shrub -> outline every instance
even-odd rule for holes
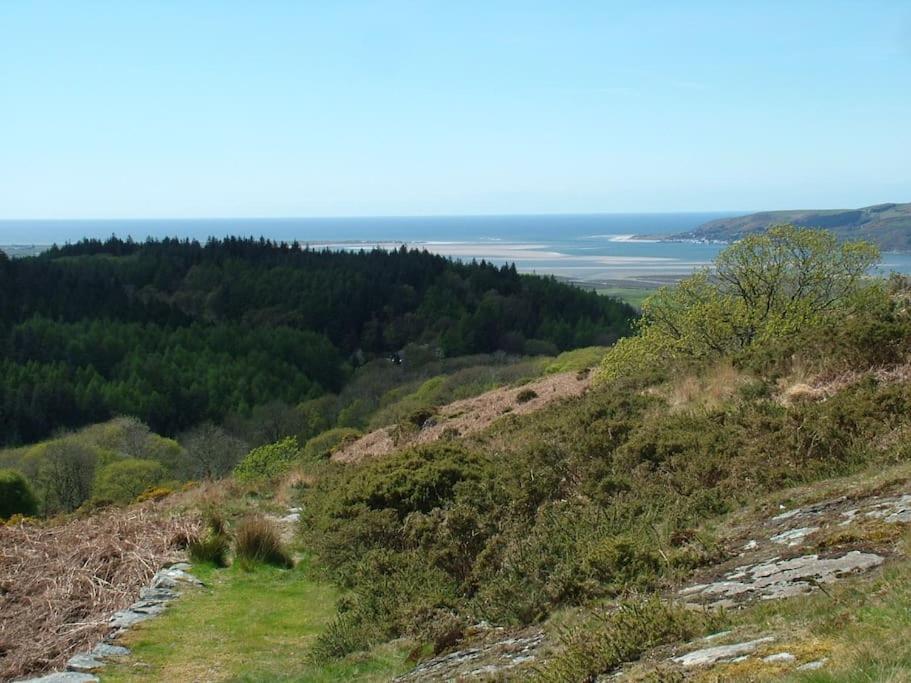
[[[162,465],[154,461],[135,459],[125,459],[113,462],[105,466],[98,472],[93,491],[93,498],[100,501],[109,501],[123,504],[131,502],[144,492],[162,481],[166,474]]]
[[[372,462],[352,476],[344,492],[346,507],[355,507],[360,504],[374,510],[393,509],[402,518],[412,511],[427,512],[452,500],[457,486],[462,482],[482,479],[487,459],[454,443],[439,443],[431,445],[424,445],[409,449],[394,456]]]
[[[230,539],[225,521],[221,514],[212,508],[206,515],[206,536],[189,541],[187,546],[189,557],[193,562],[210,563],[217,567],[226,567],[228,563],[228,555],[230,548]]]
[[[0,519],[5,519],[17,515],[34,516],[37,512],[37,501],[26,478],[16,470],[0,470]]]
[[[725,249],[716,257],[713,271],[703,270],[670,287],[663,287],[644,301],[639,335],[621,341],[610,350],[602,365],[602,378],[608,380],[634,373],[650,365],[661,365],[679,358],[698,360],[743,352],[756,345],[796,338],[833,320],[846,320],[859,306],[858,292],[865,287],[864,276],[878,259],[878,251],[873,245],[863,242],[840,243],[832,233],[784,225],[771,228],[766,233],[748,236]]]
[[[444,635],[435,633],[431,624],[439,619],[439,610],[455,603],[455,583],[446,573],[428,563],[421,552],[396,553],[385,549],[371,551],[364,556],[358,569],[359,579],[353,595],[340,605],[339,613],[332,625],[320,635],[314,649],[314,656],[318,659],[336,658],[406,634],[419,635]]]
[[[656,597],[645,600],[626,600],[616,607],[593,610],[580,623],[564,629],[560,637],[561,649],[537,670],[538,678],[543,681],[593,681],[621,664],[635,659],[648,650],[663,644],[685,640],[718,627],[722,618],[705,613],[699,613],[666,603]]]
[[[598,365],[609,350],[609,347],[599,346],[576,349],[562,353],[545,367],[544,374],[550,374],[574,371],[578,372],[589,369]]]
[[[173,493],[173,489],[167,486],[158,485],[149,489],[140,494],[136,499],[137,502],[154,501],[158,501],[163,499]]]
[[[285,548],[275,524],[261,515],[249,515],[240,521],[235,530],[235,555],[243,568],[249,569],[258,564],[267,564],[287,568],[293,566],[293,561]]]
[[[526,403],[538,397],[538,393],[531,389],[523,389],[517,393],[516,398],[517,403]]]
[[[288,437],[280,441],[253,449],[247,455],[236,467],[234,471],[235,477],[242,481],[251,481],[259,479],[271,479],[285,474],[301,456],[301,450],[296,437]]]
[[[326,459],[337,449],[346,444],[359,438],[362,434],[359,430],[343,427],[339,427],[327,431],[314,437],[307,442],[304,448],[304,457],[309,460],[321,460]]]

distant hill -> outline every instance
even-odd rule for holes
[[[713,220],[702,225],[690,232],[674,235],[669,239],[688,239],[734,241],[746,235],[763,231],[776,224],[789,223],[803,227],[824,228],[830,230],[843,239],[862,239],[870,241],[887,251],[911,251],[911,203],[887,203],[857,209],[813,210],[793,210],[762,212],[743,216]]]

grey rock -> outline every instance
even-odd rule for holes
[[[721,580],[708,584],[700,584],[682,589],[679,594],[686,599],[715,606],[727,606],[751,599],[780,599],[808,593],[818,584],[832,582],[844,575],[865,571],[882,564],[884,558],[876,554],[857,551],[852,551],[842,555],[824,558],[814,554],[783,560],[777,558],[731,572]]]
[[[751,653],[764,644],[774,641],[773,637],[769,636],[745,642],[728,645],[717,646],[698,650],[676,657],[672,661],[686,668],[711,665],[720,662],[727,662]]]
[[[770,538],[771,541],[780,544],[786,544],[790,546],[798,545],[805,537],[819,529],[818,525],[793,529],[780,533]]]
[[[154,616],[162,613],[166,608],[166,604],[159,601],[140,601],[133,604],[128,609],[133,612],[145,614],[150,616]]]
[[[508,676],[507,672],[515,667],[536,660],[538,648],[543,644],[545,637],[542,631],[528,635],[507,637],[499,640],[432,658],[422,663],[410,672],[394,680],[397,681],[447,681]]]
[[[67,671],[89,673],[94,672],[100,669],[104,666],[104,662],[96,658],[92,654],[82,653],[73,656],[67,661],[66,665]]]
[[[104,659],[112,657],[120,657],[129,655],[131,651],[127,648],[122,646],[113,645],[106,643],[100,643],[95,646],[91,652],[91,655],[97,659]]]
[[[182,583],[199,586],[204,585],[201,581],[189,573],[182,567],[176,565],[172,567],[160,570],[155,574],[150,585],[151,588],[175,589]],[[189,564],[184,566],[189,569]]]
[[[764,657],[761,661],[768,663],[790,663],[796,661],[796,657],[792,654],[787,652],[780,652]]]
[[[177,598],[179,594],[175,590],[164,588],[153,588],[147,587],[140,590],[140,600],[157,601],[169,601]]]
[[[827,658],[823,658],[818,660],[812,661],[797,667],[796,670],[799,671],[811,671],[820,669],[827,663],[828,659]]]
[[[96,683],[100,680],[93,675],[85,673],[73,672],[57,672],[36,678],[26,679],[20,683]]]
[[[112,628],[121,630],[129,628],[150,618],[155,615],[145,613],[137,612],[127,609],[115,613],[111,618],[109,623]]]

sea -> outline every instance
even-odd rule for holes
[[[32,253],[47,245],[73,242],[85,237],[104,238],[114,235],[142,240],[148,237],[174,237],[204,240],[210,237],[247,236],[300,243],[317,248],[346,249],[398,248],[402,244],[466,261],[483,260],[497,264],[514,263],[521,272],[547,274],[582,283],[640,287],[651,287],[673,281],[709,265],[725,244],[688,241],[663,241],[661,237],[689,231],[708,221],[741,214],[730,212],[706,212],[698,213],[660,213],[398,217],[188,219],[23,220],[0,220],[0,247],[16,256]],[[881,273],[898,272],[911,273],[911,254],[885,253],[877,271]]]

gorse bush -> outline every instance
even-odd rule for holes
[[[291,468],[301,457],[301,449],[295,437],[288,437],[280,441],[253,449],[247,455],[237,466],[234,471],[235,477],[242,481],[251,481],[259,479],[270,479],[278,477],[288,472]]]
[[[239,521],[234,531],[235,543],[235,554],[242,568],[250,569],[258,564],[265,564],[288,568],[293,566],[293,561],[285,547],[275,523],[261,515],[247,515]]]
[[[537,668],[535,679],[543,682],[594,681],[601,675],[609,673],[623,663],[634,660],[650,649],[663,644],[686,640],[720,627],[723,618],[706,613],[700,613],[663,602],[660,598],[654,597],[649,599],[629,599],[616,606],[590,611],[579,623],[563,629],[560,638],[562,647],[557,655],[549,658]]]
[[[117,503],[129,503],[151,488],[162,482],[166,475],[164,468],[160,463],[154,461],[137,459],[126,459],[113,462],[103,467],[98,471],[93,489],[93,497],[99,500]]]
[[[37,501],[33,492],[25,477],[20,473],[12,470],[0,469],[0,519],[6,519],[15,515],[34,516],[38,510]]]
[[[333,452],[344,445],[353,441],[361,436],[361,431],[354,429],[340,427],[328,430],[308,440],[303,450],[304,457],[308,460],[321,460],[328,459]]]

